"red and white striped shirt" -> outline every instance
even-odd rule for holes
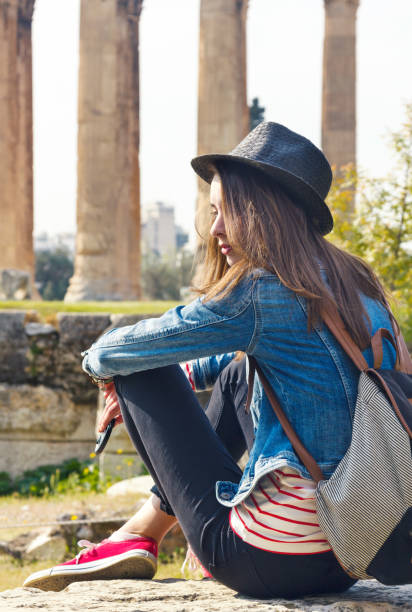
[[[230,515],[230,524],[235,533],[244,541],[255,547],[280,554],[312,554],[325,552],[331,550],[330,545],[320,527],[318,522],[314,494],[316,484],[311,480],[303,478],[298,472],[286,466],[265,475],[246,499],[238,505],[232,508]]]

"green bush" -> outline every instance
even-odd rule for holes
[[[405,106],[405,119],[398,131],[391,134],[390,143],[395,166],[385,178],[371,178],[349,166],[345,169],[334,183],[327,201],[334,214],[335,226],[330,238],[337,245],[366,260],[372,267],[394,300],[392,305],[408,345],[412,350],[412,145],[412,103]],[[351,209],[356,193],[356,208]]]
[[[44,465],[31,470],[27,470],[13,481],[6,472],[0,472],[0,495],[16,494],[20,496],[32,496],[39,497],[71,492],[104,492],[114,481],[110,478],[102,478],[100,472],[98,464],[91,461],[80,461],[76,459],[69,459],[58,465]]]

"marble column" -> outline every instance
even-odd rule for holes
[[[323,66],[322,123],[322,148],[331,164],[335,166],[337,174],[343,165],[350,164],[356,164],[356,17],[359,0],[325,0],[325,28]]]
[[[210,153],[227,153],[242,140],[249,130],[249,110],[247,105],[246,82],[246,21],[248,0],[201,0],[200,11],[198,116],[198,155]],[[197,218],[198,227],[204,234],[209,223],[209,191],[207,185],[199,178],[198,187]]]
[[[77,228],[75,270],[65,298],[67,302],[91,300],[132,300],[140,298],[140,202],[139,157],[139,21],[143,0],[81,0],[80,38],[79,97]]]
[[[0,269],[13,269],[29,273],[32,282],[34,279],[33,224],[33,158],[32,65],[32,19],[34,7],[34,0],[0,0],[0,186],[1,234]]]

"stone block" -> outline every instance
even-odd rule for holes
[[[0,300],[18,300],[30,299],[32,292],[30,274],[26,271],[14,269],[0,269]]]
[[[143,475],[121,481],[116,483],[107,489],[106,493],[109,497],[128,496],[144,495],[148,497],[151,495],[150,491],[154,483],[152,477],[149,475]]]
[[[25,382],[27,380],[28,356],[28,339],[25,332],[25,318],[26,314],[24,311],[2,310],[0,314],[0,382],[15,383]]]
[[[34,469],[39,466],[47,464],[59,464],[68,459],[75,458],[82,460],[86,460],[90,457],[91,448],[94,448],[94,440],[58,440],[48,439],[43,435],[36,436],[27,434],[27,438],[21,438],[17,439],[8,435],[0,434],[0,455],[1,459],[0,466],[0,471],[6,471],[13,479],[27,470]]]
[[[105,314],[83,314],[59,313],[57,317],[60,339],[56,361],[56,368],[55,375],[61,385],[70,393],[73,400],[80,402],[97,401],[97,389],[83,371],[81,367],[82,358],[81,352],[89,348],[110,324],[110,316]]]
[[[40,530],[35,530],[21,534],[7,542],[0,542],[0,551],[24,562],[30,562],[36,560],[48,560],[52,564],[60,563],[65,559],[67,552],[68,546],[62,532],[51,525]]]
[[[101,313],[58,313],[57,318],[61,344],[75,348],[79,353],[90,347],[90,346],[105,330],[110,324],[110,314]]]
[[[28,363],[27,372],[29,382],[35,384],[43,383],[53,387],[59,386],[59,381],[56,377],[56,361],[58,357],[58,352],[59,334],[57,329],[52,325],[35,322],[30,322],[25,325],[25,332],[28,342],[28,350],[27,355]]]
[[[67,436],[73,433],[76,429],[81,416],[78,410],[65,391],[53,389],[41,385],[37,386],[23,385],[13,386],[5,384],[0,384],[0,434],[7,432],[27,432],[31,434],[48,433],[59,436]]]
[[[54,564],[64,561],[67,551],[67,546],[65,538],[61,534],[60,532],[55,532],[49,528],[36,535],[34,538],[28,545],[23,554],[23,559],[28,561],[39,560],[48,560]]]

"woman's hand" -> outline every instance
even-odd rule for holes
[[[102,390],[104,394],[105,400],[105,405],[104,410],[100,419],[98,426],[98,431],[102,433],[113,418],[115,419],[115,425],[123,422],[123,420],[117,395],[114,383],[110,382],[104,386]]]

